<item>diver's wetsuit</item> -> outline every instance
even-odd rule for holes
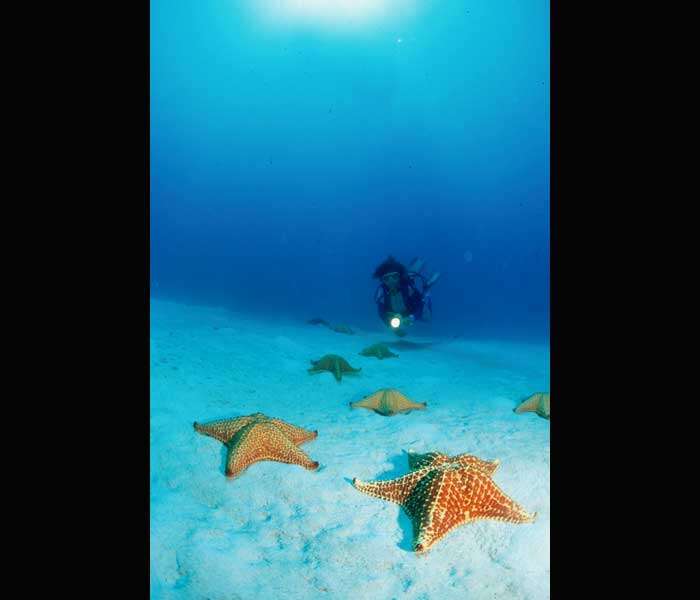
[[[425,278],[420,274],[411,272],[408,276],[400,282],[397,292],[399,298],[393,301],[389,289],[384,283],[380,284],[375,293],[375,301],[377,305],[379,317],[389,327],[391,315],[399,312],[403,318],[413,315],[416,320],[427,321],[432,313],[431,299],[427,294],[427,288]],[[416,285],[416,279],[420,279],[423,290],[419,291]]]

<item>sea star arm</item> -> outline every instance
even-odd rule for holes
[[[477,457],[466,453],[464,454],[458,455],[451,460],[456,462],[465,467],[471,467],[479,470],[490,476],[495,472],[500,464],[500,460],[489,461],[480,459]]]
[[[550,416],[550,393],[535,393],[519,404],[513,411],[517,414],[521,414],[527,412],[534,412],[545,419],[549,420]]]
[[[435,463],[440,464],[449,458],[444,454],[437,452],[420,453],[412,452],[408,452],[408,457],[409,469],[414,470],[422,469]]]
[[[374,410],[379,407],[379,400],[376,394],[350,404],[354,408],[365,408]]]
[[[383,481],[365,482],[355,478],[352,482],[354,487],[365,494],[402,505],[404,505],[411,493],[418,483],[423,475],[423,471],[416,471],[392,480]]]
[[[212,437],[224,443],[231,439],[240,429],[251,422],[258,415],[265,417],[260,412],[253,415],[240,417],[232,419],[223,419],[201,424],[195,421],[193,425],[195,430],[200,433],[207,436]]]
[[[480,519],[489,519],[513,523],[529,523],[535,520],[537,513],[529,513],[522,507],[505,494],[495,483],[491,478],[474,469],[465,468],[459,471],[459,477],[464,489],[468,492],[465,497],[465,509],[468,513],[469,520]]]
[[[408,452],[409,469],[414,470],[424,468],[428,466],[436,466],[441,465],[447,462],[458,464],[462,466],[475,468],[480,470],[488,475],[492,475],[497,469],[500,463],[500,460],[487,461],[466,453],[451,457],[439,452],[431,452],[423,454],[412,452]]]
[[[318,434],[316,430],[312,431],[287,423],[279,419],[271,419],[271,422],[285,434],[294,445],[299,445],[317,438]]]
[[[403,401],[399,400],[393,400],[393,399],[389,401],[391,407],[394,412],[405,412],[415,410],[425,410],[427,403],[417,403],[407,399]]]

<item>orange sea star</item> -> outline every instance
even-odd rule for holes
[[[253,463],[265,460],[270,460],[290,464],[297,464],[314,471],[319,466],[318,462],[312,460],[296,446],[318,437],[317,431],[310,431],[290,424],[278,419],[268,417],[262,413],[255,413],[251,415],[214,421],[204,424],[194,423],[194,430],[223,442],[227,446],[226,475],[234,478]]]
[[[361,371],[361,368],[353,368],[345,359],[338,355],[329,354],[316,361],[311,360],[312,368],[308,369],[308,372],[312,374],[319,373],[323,371],[328,371],[332,373],[338,382],[341,382],[343,373],[357,373]]]
[[[357,402],[350,403],[351,408],[366,408],[374,411],[383,416],[392,416],[396,414],[409,412],[412,410],[424,410],[428,403],[416,403],[412,401],[396,389],[381,389],[374,393]]]
[[[518,405],[514,410],[515,413],[519,414],[527,412],[534,412],[540,416],[548,420],[550,419],[550,393],[536,393],[533,394]]]
[[[386,481],[364,482],[353,478],[353,486],[365,494],[396,503],[403,507],[413,523],[414,535],[413,546],[416,553],[424,552],[458,526],[480,519],[491,519],[513,523],[531,523],[536,517],[536,513],[530,514],[499,489],[487,471],[495,464],[467,455],[450,458],[435,452],[424,455],[416,455],[408,460],[415,465],[424,465],[401,477]]]

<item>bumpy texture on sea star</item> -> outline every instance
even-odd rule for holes
[[[424,552],[458,526],[480,519],[491,519],[513,523],[529,523],[534,521],[537,513],[530,514],[503,493],[493,481],[487,471],[495,464],[465,454],[450,458],[435,452],[422,455],[409,456],[409,462],[422,466],[413,470],[405,476],[386,481],[364,482],[353,478],[353,487],[366,494],[396,503],[403,507],[412,521],[414,533],[413,546],[416,553]]]
[[[519,406],[514,409],[515,413],[519,414],[527,412],[535,412],[540,416],[548,420],[550,419],[550,393],[535,393],[522,402]]]
[[[258,419],[267,418],[261,413],[255,413],[251,415],[213,421],[203,424],[194,421],[193,428],[200,433],[214,438],[223,443],[225,443],[232,438],[237,431],[254,420]]]
[[[408,453],[409,470],[418,470],[430,466],[440,466],[449,463],[457,463],[465,467],[472,467],[482,471],[490,477],[496,471],[500,463],[498,459],[491,461],[482,460],[475,456],[467,454],[461,454],[453,457],[437,452],[432,452],[421,454],[409,451]]]
[[[380,359],[388,358],[393,357],[398,357],[398,355],[391,352],[386,345],[381,343],[377,343],[366,348],[362,350],[359,354],[365,356],[374,356]]]
[[[317,431],[310,431],[290,424],[278,419],[270,418],[260,412],[251,415],[215,421],[204,424],[194,423],[194,430],[223,442],[228,448],[226,463],[226,475],[233,478],[255,462],[267,460],[300,465],[309,470],[318,469],[318,462],[313,461],[297,446],[318,437]]]
[[[412,410],[424,410],[428,403],[415,403],[409,399],[396,389],[381,389],[376,392],[357,402],[350,403],[351,408],[366,408],[374,411],[383,416],[392,416],[399,413],[406,413]]]
[[[311,360],[312,368],[308,369],[308,372],[313,374],[327,371],[332,372],[338,382],[341,381],[343,373],[357,373],[361,371],[361,368],[354,368],[343,358],[337,355],[331,354],[324,356],[317,361]]]

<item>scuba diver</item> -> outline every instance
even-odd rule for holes
[[[432,319],[432,304],[429,291],[441,275],[438,271],[426,279],[422,273],[424,263],[422,259],[414,258],[407,268],[393,257],[390,256],[375,269],[373,277],[380,279],[381,283],[375,293],[375,300],[381,320],[397,335],[401,337],[406,336],[407,328],[417,320],[427,322]]]

